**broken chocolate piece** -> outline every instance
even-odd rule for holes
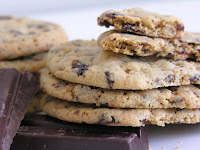
[[[95,125],[81,124],[71,123],[59,120],[45,115],[35,114],[30,114],[25,116],[25,118],[22,122],[21,128],[20,127],[12,145],[11,150],[28,150],[26,149],[33,150],[38,149],[53,150],[57,149],[68,150],[78,150],[82,149],[87,150],[109,150],[113,149],[118,150],[148,150],[148,139],[146,129],[145,127],[136,128],[130,127],[114,127]]]
[[[23,75],[15,69],[0,69],[0,150],[9,150],[10,146],[15,135],[25,114],[29,104],[32,98],[36,92],[38,88],[39,84],[38,82],[32,74],[26,71]]]

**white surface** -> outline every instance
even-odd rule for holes
[[[182,18],[185,24],[185,29],[191,31],[196,32],[200,32],[200,23],[199,19],[200,11],[200,2],[196,1],[192,2],[183,1],[185,2],[177,2],[171,3],[173,2],[157,3],[148,3],[147,1],[143,2],[125,3],[116,4],[98,7],[94,7],[89,9],[85,9],[83,8],[79,10],[77,9],[73,10],[73,9],[66,11],[50,13],[30,14],[27,16],[37,19],[41,19],[57,23],[63,26],[66,31],[68,35],[70,40],[77,39],[88,39],[97,38],[100,34],[108,29],[101,27],[97,25],[97,18],[100,14],[106,10],[111,9],[121,10],[125,8],[140,7],[152,11],[158,12],[164,14],[172,14]],[[200,124],[195,125],[168,125],[164,128],[160,127],[152,126],[149,127],[149,139],[152,150],[172,150],[178,148],[182,150],[200,150]]]

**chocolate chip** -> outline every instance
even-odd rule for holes
[[[9,30],[9,33],[13,34],[15,36],[24,34],[20,31],[16,30]]]
[[[72,63],[72,70],[73,68],[76,72],[78,76],[82,76],[85,72],[86,71],[88,70],[88,65],[82,63],[78,60],[74,60]]]
[[[114,81],[110,79],[110,74],[107,70],[105,73],[107,81],[108,84],[110,89],[112,89],[112,88]]]
[[[106,16],[112,19],[115,19],[117,14],[113,13],[109,13],[107,14],[106,15]]]
[[[107,21],[105,20],[101,22],[100,21],[100,25],[103,25],[108,28],[111,24]]]
[[[145,119],[141,120],[138,121],[140,122],[144,125],[147,124],[151,124],[151,122]]]
[[[191,83],[197,83],[199,81],[200,77],[200,75],[196,74],[196,75],[192,77],[189,79]]]
[[[126,24],[122,24],[122,30],[126,32],[130,31],[131,33],[133,31],[131,27],[134,25]]]
[[[156,83],[159,83],[160,81],[159,77],[158,79],[157,77],[155,80]]]
[[[68,85],[67,81],[66,83],[55,83],[51,85],[55,87],[55,88],[66,87],[64,86]]]
[[[35,29],[39,29],[44,31],[45,32],[51,31],[50,30],[47,25],[43,24],[31,24],[27,25],[28,28]]]
[[[137,53],[136,52],[135,50],[131,50],[131,52],[133,55]]]
[[[0,20],[9,20],[13,18],[12,16],[0,16]]]
[[[175,78],[174,75],[169,75],[164,79],[166,82],[170,82],[168,83],[174,82]]]
[[[176,21],[178,31],[179,30],[180,31],[184,31],[184,25],[180,24]]]
[[[73,113],[73,114],[78,115],[79,115],[80,110],[78,110]]]
[[[101,125],[110,124],[115,124],[115,119],[112,115],[111,118],[113,120],[110,121],[106,120],[104,116],[104,114],[102,114],[100,120],[96,123],[99,124],[103,124]]]
[[[174,104],[179,103],[183,101],[183,98],[178,98],[174,100],[170,103]]]
[[[146,49],[142,49],[142,51],[144,54],[148,52],[150,50]]]
[[[144,120],[139,120],[139,122],[142,122],[140,123],[145,124],[146,120],[147,119],[142,119]]]

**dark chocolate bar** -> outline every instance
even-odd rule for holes
[[[22,74],[18,71],[15,69],[0,69],[0,150],[9,150],[14,137],[26,112],[28,106],[32,98],[38,89],[39,84],[38,82],[32,74],[28,72],[26,72]]]
[[[57,150],[55,149],[62,150],[122,150],[148,150],[148,139],[147,132],[145,127],[140,127],[135,128],[131,127],[116,127],[96,125],[80,124],[66,122],[44,115],[34,114],[26,115],[15,137],[12,145],[10,150]]]

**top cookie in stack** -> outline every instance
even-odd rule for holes
[[[169,57],[175,59],[175,60],[179,59],[196,58],[199,62],[200,58],[199,50],[200,40],[200,34],[198,33],[184,32],[184,26],[181,20],[174,16],[170,16],[162,15],[155,13],[148,12],[138,8],[131,9],[122,11],[107,11],[101,15],[98,19],[98,24],[105,27],[113,26],[117,30],[112,30],[104,33],[100,36],[98,40],[98,44],[105,50],[110,50],[117,53],[122,53],[128,55],[148,56],[155,55],[165,57]]]

